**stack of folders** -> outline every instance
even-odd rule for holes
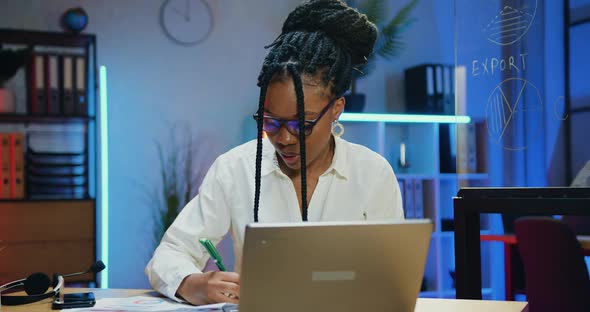
[[[439,124],[439,141],[440,173],[477,173],[477,155],[476,126],[473,122],[469,124]]]
[[[83,136],[75,134],[66,135],[53,132],[29,132],[28,140],[27,159],[27,192],[30,199],[77,199],[86,198],[88,193],[88,176],[87,172],[88,164],[83,146]],[[60,145],[58,150],[53,144],[46,142],[52,142],[60,135],[65,136],[68,143]]]
[[[404,211],[404,215],[406,219],[421,219],[425,217],[424,210],[424,204],[423,181],[420,179],[414,179],[407,178],[399,180],[400,190],[402,194],[402,200]]]
[[[87,74],[87,59],[85,55],[52,52],[52,53],[36,51],[32,53],[27,65],[27,76],[28,110],[30,114],[41,115],[71,115],[84,116],[88,115]]]
[[[411,113],[432,114],[440,114],[455,115],[454,82],[455,71],[454,66],[441,64],[423,64],[406,69],[404,74],[405,84],[406,111]]]
[[[11,132],[13,133],[0,133],[0,153],[1,157],[0,184],[0,199],[23,199],[25,194],[24,187],[24,162],[23,133]]]

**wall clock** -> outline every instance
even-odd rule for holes
[[[161,26],[166,36],[174,42],[181,45],[188,46],[192,46],[201,43],[210,35],[213,27],[213,15],[209,4],[204,0],[166,0],[162,5],[160,11],[160,20]]]

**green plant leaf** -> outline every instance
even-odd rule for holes
[[[368,57],[368,61],[365,65],[358,67],[359,72],[355,70],[353,73],[353,79],[360,79],[369,75],[374,70],[377,56],[389,60],[399,57],[405,49],[405,44],[403,40],[402,35],[415,20],[409,16],[420,0],[411,0],[397,12],[393,18],[387,22],[384,21],[385,3],[383,0],[366,0],[361,3],[358,1],[350,0],[346,2],[352,6],[357,7],[359,11],[365,13],[369,19],[379,27],[379,35],[375,44],[374,52]]]
[[[401,38],[401,34],[397,34],[387,37],[385,37],[381,40],[380,40],[376,46],[378,47],[375,53],[379,56],[388,59],[399,57],[405,48],[405,44]]]
[[[409,18],[412,11],[415,7],[418,4],[419,0],[412,0],[407,4],[401,8],[391,21],[384,27],[384,31],[389,27],[394,27],[399,26],[406,25],[412,20]],[[397,27],[403,30],[404,27]]]
[[[379,25],[383,24],[384,20],[384,13],[386,12],[385,7],[385,0],[366,0],[359,4],[357,2],[359,1],[348,1],[348,4],[357,8],[359,12],[360,12],[366,15],[369,21],[373,22],[374,24]]]
[[[399,55],[403,52],[405,45],[402,40],[401,35],[414,20],[409,18],[412,11],[417,4],[419,0],[411,0],[410,2],[400,9],[394,17],[381,29],[381,33],[376,46],[375,53],[381,57],[388,59],[399,57]]]
[[[183,172],[185,188],[184,189],[184,202],[187,203],[191,200],[191,192],[193,191],[192,174],[194,174],[193,169],[193,143],[192,137],[190,132],[188,132],[186,140],[185,158],[184,161]]]
[[[166,206],[169,213],[170,214],[177,211],[179,206],[180,202],[179,194],[175,191],[171,192],[167,194],[166,202]]]

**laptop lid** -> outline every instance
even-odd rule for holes
[[[397,222],[355,222],[259,223],[247,225],[244,245],[239,312],[339,311],[413,311],[421,284],[433,226],[430,220],[410,220]]]

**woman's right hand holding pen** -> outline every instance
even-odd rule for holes
[[[239,304],[240,286],[240,277],[238,273],[232,272],[210,271],[212,272],[198,273],[192,274],[186,277],[181,283],[177,291],[177,296],[194,305],[199,305],[226,302]]]

